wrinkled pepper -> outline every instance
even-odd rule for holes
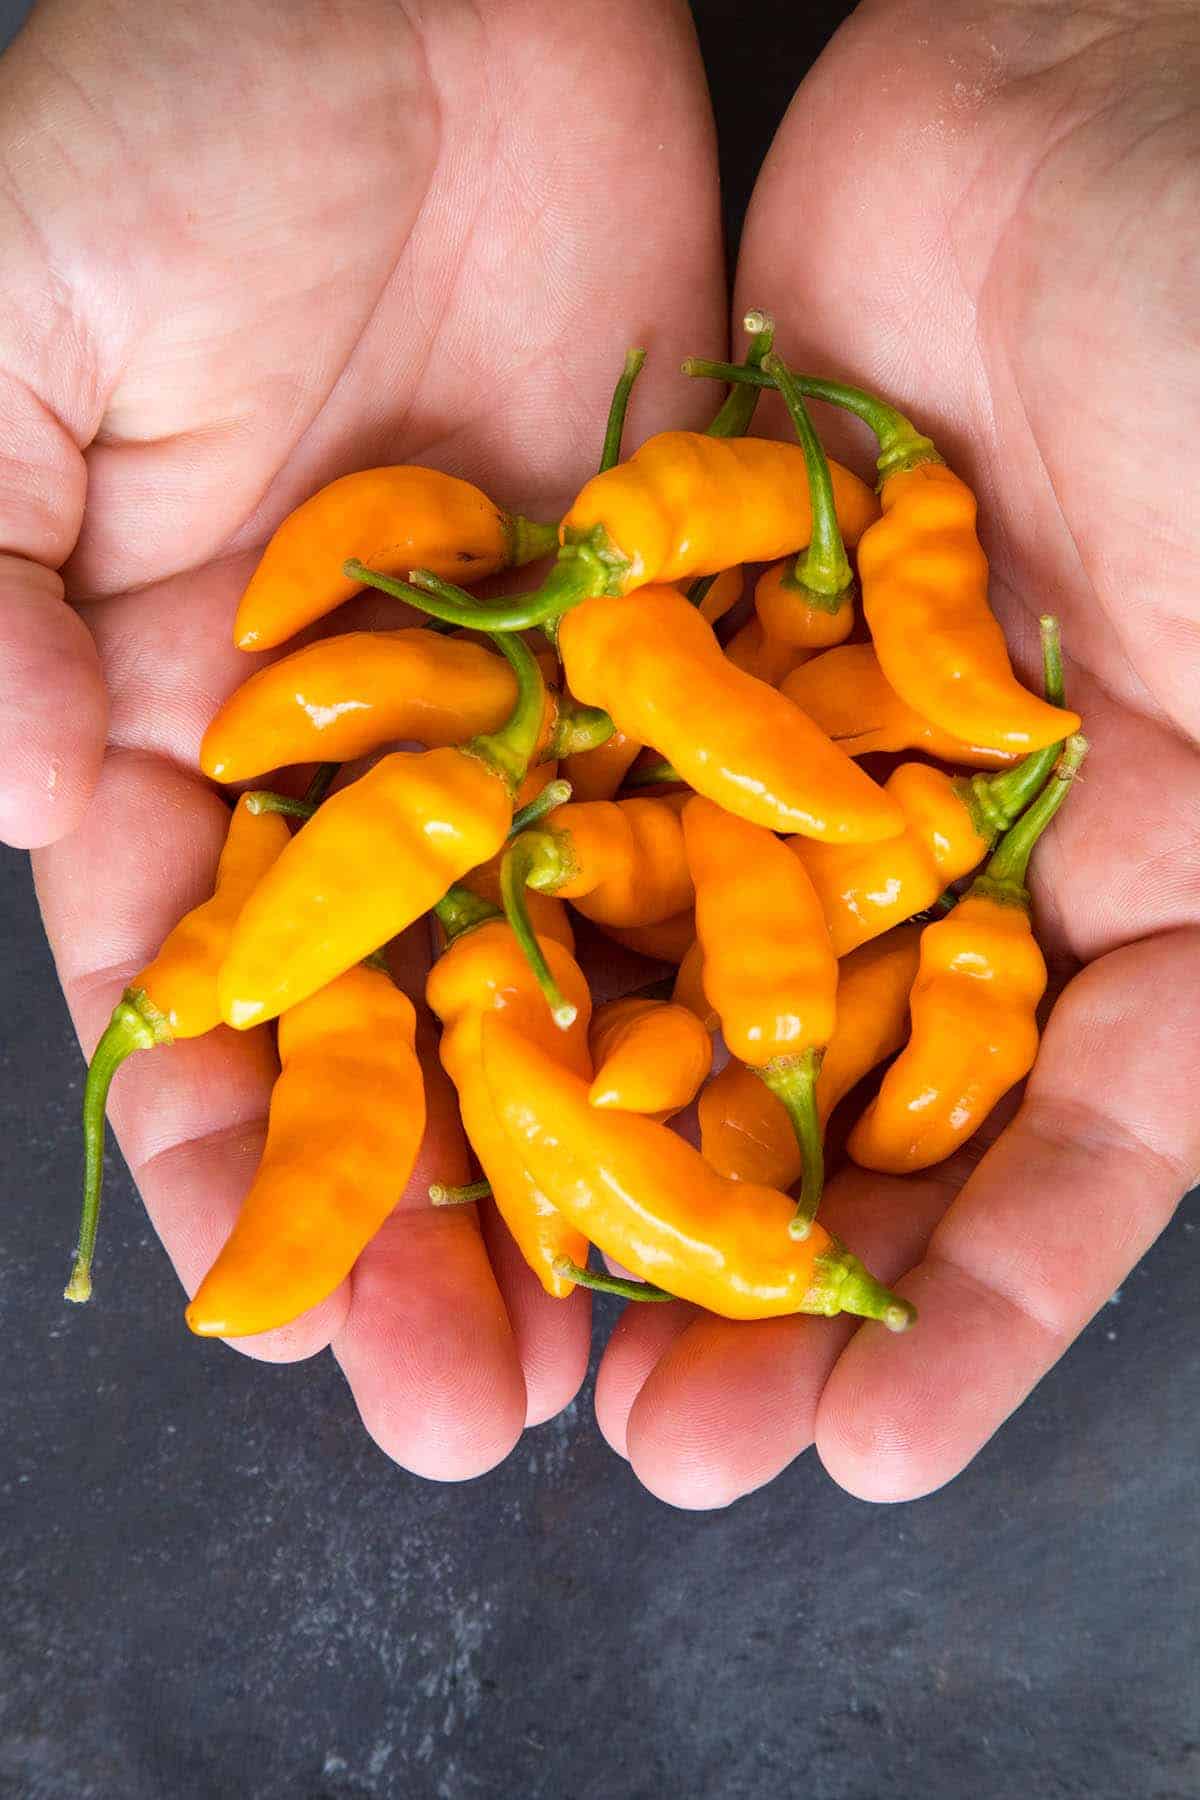
[[[593,1013],[589,1036],[594,1075],[588,1098],[593,1107],[616,1108],[664,1120],[689,1105],[711,1069],[713,1040],[691,1011],[666,1001],[632,997],[608,1002]]]
[[[872,1170],[899,1174],[926,1168],[945,1159],[973,1135],[1002,1097],[1034,1066],[1039,1040],[1036,1013],[1047,984],[1046,964],[1033,936],[1026,880],[1029,859],[1036,842],[1062,804],[1088,749],[1083,737],[1071,737],[1045,789],[1001,841],[985,869],[948,917],[927,926],[922,934],[919,969],[910,1000],[911,1032],[907,1046],[886,1073],[878,1094],[852,1131],[847,1148],[856,1162]]]
[[[545,690],[538,666],[521,639],[508,635],[496,640],[516,672],[519,693],[510,719],[499,733],[474,737],[461,747],[389,754],[352,785],[332,795],[301,829],[253,893],[236,924],[218,983],[222,1017],[239,1029],[261,1022],[296,1004],[374,951],[428,910],[461,875],[489,859],[502,846],[512,823],[514,794],[523,779],[541,727]]]
[[[272,1091],[263,1157],[230,1236],[186,1310],[187,1324],[198,1335],[241,1338],[288,1324],[321,1302],[338,1287],[398,1203],[418,1155],[425,1130],[424,1084],[415,1049],[414,1006],[382,969],[359,965],[280,1016],[278,1038],[281,1072]]]
[[[217,982],[235,922],[252,891],[289,843],[290,833],[285,817],[275,813],[255,813],[242,798],[235,807],[217,868],[214,895],[191,911],[172,929],[154,960],[131,981],[93,1053],[86,1078],[83,1105],[85,1159],[84,1196],[77,1252],[64,1297],[79,1303],[91,1296],[91,1268],[101,1203],[107,1096],[115,1073],[129,1053],[207,1034],[221,1022]]]
[[[795,1235],[806,1235],[818,1210],[823,1180],[822,1127],[814,1094],[825,1050],[835,1029],[838,968],[820,903],[801,864],[773,834],[727,814],[706,799],[694,796],[684,807],[682,820],[689,864],[695,884],[697,938],[702,947],[704,990],[719,1016],[729,1051],[754,1070],[786,1108],[803,1155],[803,1185],[792,1226]]]
[[[786,1195],[768,1188],[727,1182],[710,1169],[698,1152],[665,1125],[636,1114],[592,1107],[587,1082],[566,1068],[533,1039],[492,1015],[483,1026],[483,1068],[497,1119],[517,1155],[560,1214],[604,1252],[640,1278],[724,1317],[750,1319],[801,1313],[832,1315],[845,1312],[882,1320],[891,1330],[905,1330],[916,1316],[911,1304],[892,1294],[818,1224],[800,1244],[787,1231],[794,1206]]]

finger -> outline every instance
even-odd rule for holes
[[[671,1345],[697,1316],[697,1309],[681,1301],[670,1304],[642,1305],[631,1303],[622,1312],[605,1347],[597,1374],[594,1404],[597,1423],[608,1444],[619,1455],[628,1460],[627,1429],[630,1412],[649,1375]]]
[[[626,1429],[629,1459],[640,1480],[655,1496],[683,1509],[723,1507],[770,1481],[811,1444],[821,1390],[846,1343],[859,1327],[855,1320],[793,1317],[739,1323],[700,1313],[665,1346],[632,1402]],[[887,1282],[912,1264],[948,1202],[950,1190],[940,1178],[906,1182],[847,1168],[831,1181],[822,1204],[822,1220]],[[655,1322],[629,1318],[628,1334],[649,1340]]]
[[[904,1340],[884,1344],[870,1331],[857,1335],[837,1364],[822,1396],[817,1421],[817,1447],[828,1470],[849,1492],[874,1501],[908,1499],[930,1492],[958,1473],[1049,1369],[1163,1228],[1200,1165],[1200,1135],[1194,1103],[1196,1081],[1195,1020],[1200,998],[1200,931],[1178,932],[1115,951],[1080,974],[1063,995],[1051,1018],[1021,1111],[982,1162],[933,1237],[924,1260],[899,1286],[920,1310],[917,1326]]]
[[[591,1321],[590,1295],[578,1287],[565,1300],[550,1297],[525,1261],[493,1204],[485,1202],[480,1208],[481,1226],[497,1284],[504,1301],[525,1383],[527,1428],[554,1418],[573,1400],[586,1376],[590,1351]]]

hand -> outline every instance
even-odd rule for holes
[[[757,186],[741,254],[736,312],[756,304],[778,314],[780,349],[798,366],[860,382],[908,411],[978,489],[998,608],[1033,677],[1037,614],[1059,612],[1068,653],[1068,695],[1093,746],[1083,780],[1034,863],[1038,932],[1061,971],[1084,965],[1057,1002],[1021,1108],[990,1148],[903,1182],[848,1169],[829,1184],[821,1217],[920,1308],[918,1327],[901,1341],[875,1327],[800,1318],[737,1326],[678,1307],[628,1308],[601,1366],[596,1408],[605,1433],[651,1491],[681,1506],[716,1507],[764,1484],[813,1441],[832,1477],[861,1498],[899,1501],[929,1492],[959,1472],[1076,1336],[1158,1234],[1200,1166],[1195,1021],[1200,1000],[1200,679],[1200,538],[1191,498],[1200,410],[1194,324],[1194,224],[1200,205],[1190,81],[1199,53],[1189,5],[997,4],[949,10],[928,0],[884,0],[861,6],[798,92]],[[853,437],[823,413],[831,448]]]
[[[281,0],[197,0],[182,9],[68,1],[43,7],[0,68],[0,112],[9,124],[0,192],[11,308],[2,321],[0,511],[8,556],[0,658],[0,755],[10,784],[3,823],[14,841],[38,845],[37,887],[68,1000],[89,1050],[124,987],[180,915],[208,892],[228,813],[196,771],[200,734],[217,705],[256,665],[230,644],[235,601],[262,543],[285,512],[334,475],[375,463],[418,459],[473,478],[501,501],[550,517],[595,466],[610,388],[630,342],[652,350],[630,428],[712,410],[676,371],[691,344],[721,342],[724,312],[711,118],[687,11],[673,0],[611,0],[571,16],[533,0],[404,9],[376,0],[330,8]],[[371,1434],[407,1467],[442,1479],[480,1473],[575,1392],[588,1358],[587,1296],[549,1302],[491,1219],[427,1208],[427,1182],[468,1178],[458,1119],[432,1057],[429,1135],[404,1203],[340,1291],[293,1327],[241,1347],[280,1361],[333,1345]],[[261,1038],[226,1032],[129,1060],[114,1087],[112,1117],[155,1224],[190,1291],[228,1231],[260,1149],[274,1058]],[[136,1269],[115,1267],[102,1242],[97,1305],[114,1304]],[[406,941],[411,992],[420,994],[425,937]]]

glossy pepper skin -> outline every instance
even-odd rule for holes
[[[780,691],[819,725],[846,753],[856,758],[877,752],[899,752],[912,749],[953,764],[980,769],[1005,767],[1016,760],[1015,753],[962,742],[924,719],[899,697],[884,675],[873,646],[867,643],[838,646],[797,666],[780,683]]]
[[[65,1297],[86,1302],[91,1292],[90,1268],[101,1198],[107,1094],[116,1070],[129,1053],[208,1033],[221,1022],[217,988],[218,976],[235,923],[251,892],[287,845],[291,836],[285,819],[277,813],[253,813],[242,798],[234,810],[218,865],[213,896],[192,910],[173,928],[155,958],[129,984],[98,1044],[89,1067],[83,1105],[85,1152],[84,1202],[77,1258]]]
[[[900,1048],[908,1034],[909,995],[918,970],[921,926],[907,923],[850,953],[838,965],[836,1019],[816,1084],[817,1114],[824,1127],[838,1104],[863,1077]],[[726,1178],[789,1189],[802,1173],[802,1156],[786,1108],[753,1071],[734,1059],[702,1089],[698,1106],[701,1154]]]
[[[1050,745],[1078,729],[1079,715],[1052,705],[1022,687],[1013,674],[1004,635],[988,604],[988,563],[977,538],[975,497],[966,485],[940,462],[927,461],[885,476],[881,491],[882,517],[863,534],[858,553],[863,608],[880,665],[891,686],[922,718],[958,739],[987,748],[1022,753]]]
[[[509,1232],[549,1295],[560,1298],[570,1293],[574,1284],[556,1266],[562,1259],[581,1266],[587,1263],[588,1239],[557,1211],[527,1171],[497,1119],[482,1072],[482,1033],[484,1018],[495,1012],[510,1020],[514,1034],[539,1047],[546,1057],[584,1085],[592,1079],[587,1042],[591,1000],[583,974],[564,947],[550,939],[542,940],[543,952],[577,1011],[575,1021],[566,1031],[555,1027],[532,972],[508,925],[500,918],[479,925],[457,936],[430,972],[426,989],[427,1003],[443,1024],[440,1058],[458,1093],[464,1128]]]
[[[823,1181],[821,1127],[816,1110],[815,1089],[824,1053],[835,1028],[838,967],[821,906],[802,865],[773,834],[729,815],[704,798],[694,797],[684,806],[683,823],[688,858],[695,882],[697,938],[702,947],[704,991],[720,1017],[723,1035],[731,1053],[755,1069],[786,1106],[803,1153],[805,1183],[798,1214],[800,1231],[815,1217]]]
[[[681,1138],[660,1123],[635,1114],[592,1107],[586,1083],[500,1019],[488,1019],[483,1036],[484,1070],[496,1115],[515,1152],[565,1219],[638,1277],[727,1318],[751,1319],[805,1312],[832,1315],[845,1310],[878,1318],[902,1331],[915,1316],[912,1308],[886,1291],[818,1225],[801,1245],[788,1235],[793,1202],[776,1190],[726,1182]]]
[[[904,820],[894,802],[793,706],[773,690],[731,666],[711,630],[673,587],[656,585],[623,599],[593,598],[573,608],[561,619],[558,642],[572,693],[585,702],[602,708],[631,739],[655,746],[689,786],[754,824],[838,842],[873,842],[900,833]]]
[[[425,1132],[425,1090],[415,1050],[415,1013],[411,1002],[381,970],[359,965],[281,1016],[278,1037],[281,1072],[272,1093],[264,1154],[230,1236],[187,1309],[187,1324],[198,1335],[240,1338],[286,1325],[321,1302],[338,1287],[395,1207],[412,1171]]]
[[[704,956],[702,943],[694,934],[694,921],[693,917],[693,939],[679,964],[672,992],[672,1001],[690,1010],[711,1034],[720,1028],[720,1015],[708,997],[704,985]]]
[[[855,1161],[872,1170],[901,1174],[938,1164],[971,1138],[1004,1094],[1029,1072],[1036,1058],[1039,1040],[1036,1013],[1047,984],[1046,964],[1033,936],[1024,872],[1035,840],[1061,804],[1087,749],[1083,739],[1072,737],[1048,786],[1002,841],[984,873],[947,917],[927,926],[922,934],[919,969],[910,1000],[911,1032],[907,1046],[887,1072],[878,1094],[853,1130],[847,1146]]]
[[[344,575],[343,561],[357,557],[385,571],[404,571],[417,564],[458,582],[470,582],[553,549],[554,531],[506,514],[470,483],[432,469],[402,465],[355,472],[328,484],[285,518],[270,539],[238,606],[233,638],[239,648],[258,651],[279,644],[316,619],[326,615],[356,592],[360,584]]]
[[[641,752],[642,746],[617,729],[606,742],[591,749],[566,756],[562,762],[562,774],[571,783],[574,800],[581,802],[611,800],[619,790],[626,775]]]
[[[553,810],[540,830],[524,833],[514,847],[528,852],[529,870],[525,881],[531,889],[570,900],[581,914],[600,924],[619,927],[641,926],[662,922],[691,907],[693,893],[677,803],[669,799],[631,798],[619,801],[568,803]]]
[[[712,1060],[712,1039],[701,1023],[685,1008],[665,1001],[632,997],[608,1002],[594,1012],[588,1037],[595,1074],[588,1095],[591,1106],[629,1111],[664,1120],[689,1105],[709,1072]]]
[[[792,559],[786,559],[769,567],[760,575],[755,588],[755,615],[766,639],[793,652],[815,652],[843,643],[854,627],[854,609],[852,596],[841,596],[835,606],[817,605],[813,596],[795,583]]]

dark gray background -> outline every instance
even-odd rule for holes
[[[1196,1518],[1194,1492],[1196,1239],[1182,1217],[1006,1431],[948,1491],[915,1505],[876,1510],[841,1495],[808,1455],[770,1488],[720,1515],[677,1515],[649,1498],[597,1437],[587,1390],[563,1418],[529,1434],[505,1467],[468,1487],[433,1487],[394,1469],[366,1439],[329,1357],[290,1370],[258,1366],[182,1332],[178,1288],[116,1163],[105,1222],[106,1264],[124,1270],[119,1303],[77,1312],[58,1301],[76,1205],[80,1061],[39,927],[24,857],[0,853],[8,947],[0,1115],[10,1222],[0,1278],[6,1369],[0,1397],[3,1600],[0,1604],[0,1795],[18,1800],[426,1800],[533,1800],[751,1800],[770,1793],[827,1799],[1186,1800],[1200,1792]],[[843,9],[789,7],[698,6],[720,116],[732,227],[788,93]],[[24,10],[0,4],[0,26]]]

